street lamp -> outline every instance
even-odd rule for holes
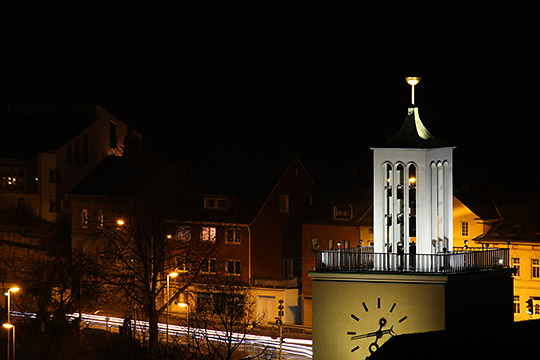
[[[166,316],[167,316],[166,327],[166,347],[167,357],[168,359],[169,349],[168,345],[169,331],[169,312],[170,292],[170,277],[174,278],[180,275],[176,272],[172,272],[167,275],[167,281],[166,285],[167,297]]]
[[[12,286],[14,287],[9,288],[5,294],[7,297],[7,325],[10,325],[14,328],[11,324],[10,318],[10,314],[11,308],[10,310],[11,294],[12,292],[16,292],[20,290],[20,288],[16,286]],[[7,359],[9,360],[10,348],[10,334],[8,330],[7,339]],[[5,328],[10,329],[8,328],[5,323],[4,326]],[[13,345],[13,349],[15,347],[14,343]],[[13,333],[15,334],[14,330]]]
[[[12,359],[15,360],[15,343],[16,339],[15,334],[15,327],[13,324],[9,323],[5,323],[4,322],[3,327],[7,329],[8,333],[8,337],[7,356],[7,360],[11,359],[10,358],[10,354],[9,337],[9,330],[12,329],[13,333],[13,344]]]
[[[190,313],[189,304],[186,302],[180,302],[176,304],[181,307],[186,309],[186,313],[187,329],[187,342],[188,352],[189,354],[190,346],[190,328],[189,317]]]

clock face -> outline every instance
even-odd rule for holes
[[[395,327],[407,320],[407,316],[399,314],[399,308],[395,302],[391,301],[385,302],[381,298],[377,298],[373,303],[367,302],[362,302],[362,306],[349,316],[354,320],[353,323],[356,331],[347,331],[347,336],[350,336],[351,346],[351,352],[353,353],[365,346],[371,354],[376,351],[383,343],[396,334],[396,328]]]

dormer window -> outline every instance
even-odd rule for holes
[[[339,220],[350,220],[352,217],[352,208],[350,204],[340,204],[338,205],[334,205],[333,208],[333,218]]]
[[[209,196],[205,196],[204,199],[204,208],[207,209],[226,209],[227,207],[227,198],[225,197]]]

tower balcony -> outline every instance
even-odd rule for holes
[[[375,253],[372,247],[359,247],[334,250],[318,251],[316,259],[316,271],[321,272],[379,272],[402,273],[460,273],[474,271],[499,269],[509,266],[509,249],[499,248],[492,248],[484,250],[463,250],[433,254],[393,253]]]

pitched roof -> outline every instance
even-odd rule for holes
[[[380,145],[374,148],[410,148],[423,149],[448,147],[448,145],[434,137],[425,127],[421,121],[419,116],[418,107],[414,106],[408,108],[408,114],[402,126],[395,135],[388,139]]]
[[[493,224],[489,231],[485,235],[478,239],[480,241],[525,242],[540,243],[540,225],[538,220],[540,219],[540,194],[536,193],[494,193],[490,195],[494,204],[501,215],[501,219]]]

